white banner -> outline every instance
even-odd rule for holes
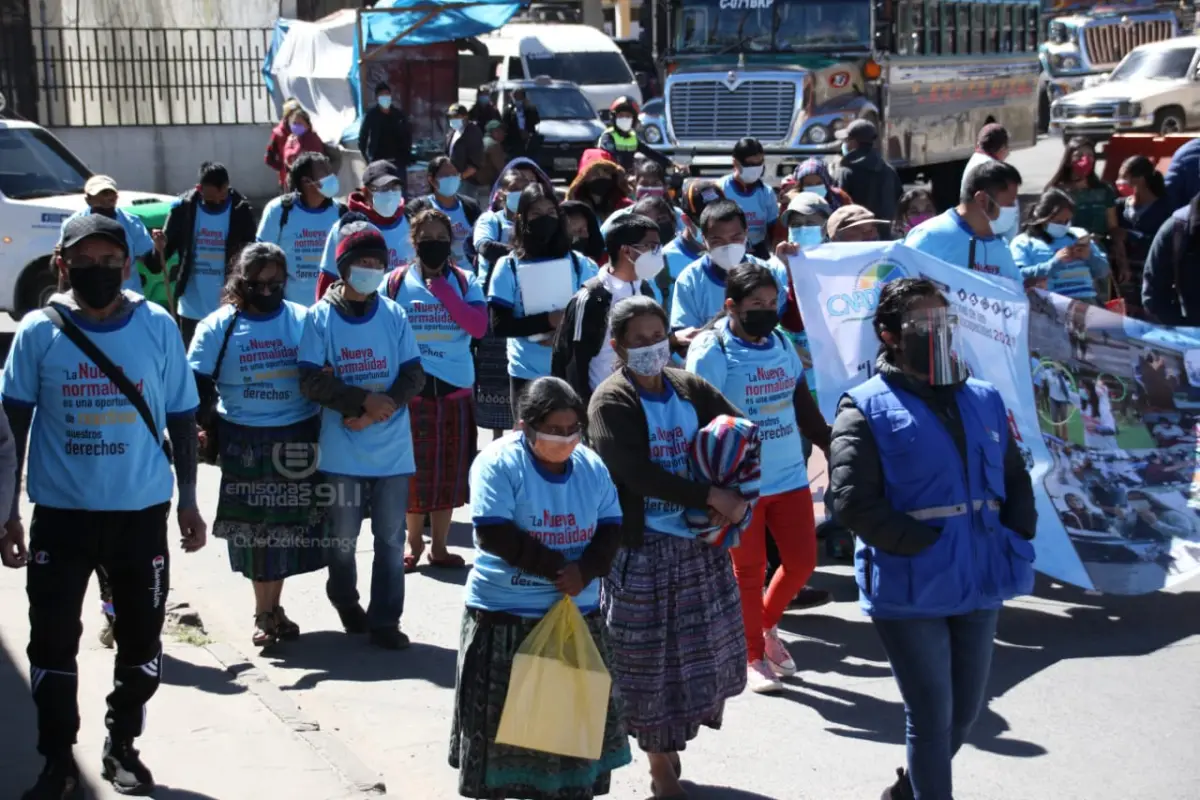
[[[1036,566],[1042,573],[1081,587],[1126,595],[1153,591],[1200,573],[1200,477],[1193,490],[1200,397],[1200,338],[1129,320],[1097,307],[1038,291],[1028,297],[1009,282],[952,266],[896,242],[822,245],[793,258],[790,265],[813,359],[819,404],[831,421],[842,393],[873,375],[880,344],[871,325],[881,284],[902,277],[924,277],[939,285],[959,320],[954,347],[966,360],[971,374],[996,386],[1009,410],[1010,430],[1030,469],[1039,511]],[[1187,379],[1195,372],[1197,389]]]

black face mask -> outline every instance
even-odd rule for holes
[[[528,221],[525,225],[526,233],[524,240],[525,250],[543,252],[549,249],[560,228],[560,221],[557,216],[543,216]]]
[[[92,213],[98,214],[107,217],[111,219],[115,219],[117,215],[116,208],[93,208]]]
[[[614,184],[613,178],[599,178],[588,181],[586,185],[590,194],[599,197],[605,197],[612,192]]]
[[[83,267],[69,267],[68,276],[71,286],[79,301],[89,308],[96,310],[103,309],[110,305],[119,295],[123,281],[122,270],[104,266],[95,265]]]
[[[902,336],[903,345],[898,356],[913,372],[923,375],[928,375],[931,368],[931,342],[932,336],[928,334],[912,333],[907,333]]]
[[[760,338],[770,335],[779,322],[779,313],[774,309],[749,309],[741,313],[739,320],[742,327],[749,337]]]
[[[452,246],[450,241],[434,240],[427,240],[416,243],[417,254],[422,264],[431,269],[439,269],[446,263],[450,256]]]
[[[282,285],[278,287],[271,288],[267,294],[263,294],[257,291],[253,292],[249,297],[247,302],[250,307],[259,312],[266,313],[272,312],[279,308],[283,302],[284,298],[284,289]]]
[[[674,221],[663,223],[658,226],[660,242],[663,246],[668,243],[676,237],[676,227]]]
[[[571,244],[571,249],[586,254],[588,251],[590,243],[590,239],[587,237],[573,237]]]

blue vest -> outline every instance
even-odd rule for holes
[[[1008,418],[1001,397],[992,385],[971,378],[955,396],[966,436],[966,465],[954,440],[932,410],[916,395],[888,384],[878,374],[848,393],[867,421],[878,448],[887,499],[896,511],[907,514],[940,532],[937,542],[915,556],[899,556],[871,547],[860,540],[855,553],[855,566],[861,606],[866,615],[884,618],[926,618],[952,616],[1001,606],[1006,599],[1033,591],[1032,544],[1001,524],[999,510],[1005,497],[1004,456],[1008,441]]]

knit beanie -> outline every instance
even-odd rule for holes
[[[377,258],[386,270],[389,260],[388,246],[380,230],[369,221],[352,221],[341,226],[336,251],[336,263],[339,271],[344,277],[349,267],[367,258]]]

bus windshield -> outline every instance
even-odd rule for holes
[[[809,52],[829,50],[870,48],[871,4],[868,0],[835,1],[831,0],[681,0],[675,11],[675,48],[677,53],[711,54],[749,52]]]

